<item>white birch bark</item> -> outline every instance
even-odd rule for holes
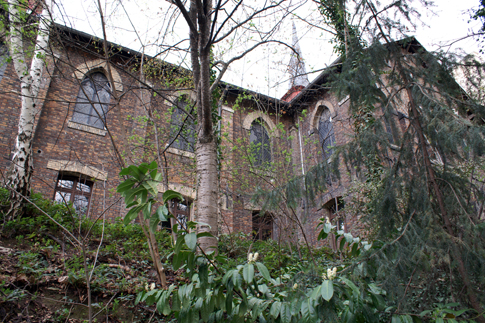
[[[216,142],[213,140],[206,143],[199,142],[196,147],[197,176],[198,178],[197,203],[197,221],[208,224],[210,226],[198,225],[198,233],[209,232],[215,237],[203,237],[199,238],[200,247],[206,252],[211,251],[217,251],[217,239],[218,229],[217,225],[218,203],[218,190],[219,186],[217,170],[217,159]]]
[[[19,0],[9,0],[10,32],[10,51],[14,65],[15,70],[20,81],[21,93],[20,91],[21,103],[16,142],[15,148],[9,173],[6,184],[11,187],[13,191],[20,193],[25,196],[29,196],[30,192],[30,181],[33,170],[32,147],[34,124],[36,113],[36,99],[39,91],[46,50],[48,44],[49,38],[50,14],[49,16],[50,0],[46,0],[40,18],[39,28],[36,41],[34,54],[30,68],[28,67],[22,33],[24,27],[20,17]],[[9,214],[9,218],[15,218],[20,210],[21,200],[21,196],[14,193],[11,196],[12,205]]]

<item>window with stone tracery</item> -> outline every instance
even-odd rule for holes
[[[259,166],[267,166],[271,161],[271,147],[270,138],[266,129],[263,124],[263,121],[259,118],[252,122],[250,129],[250,140],[251,152],[253,159],[253,165],[258,167]]]
[[[81,83],[81,84],[74,109],[74,113],[71,121],[78,123],[101,129],[105,129],[106,117],[109,107],[111,97],[110,90],[110,86],[108,80],[104,74],[100,72],[96,72],[86,75]]]
[[[331,156],[333,152],[333,148],[335,145],[335,136],[332,121],[331,113],[328,108],[324,107],[322,112],[319,118],[318,125],[318,131],[323,154],[324,161],[326,160]]]
[[[172,113],[170,127],[170,142],[174,141],[170,147],[190,152],[195,152],[195,147],[196,131],[194,119],[191,113],[192,107],[189,100],[185,96],[181,96],[176,101]]]

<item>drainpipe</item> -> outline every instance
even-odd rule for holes
[[[300,124],[299,116],[297,114],[298,124],[298,132],[299,142],[300,150],[301,164],[302,174],[305,175],[304,162],[303,154],[302,143],[301,129]]]

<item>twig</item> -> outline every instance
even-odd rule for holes
[[[400,307],[401,303],[405,296],[409,288],[413,278],[413,276],[416,270],[416,268],[415,268],[412,273],[408,283],[406,286],[405,291],[401,299],[401,302],[400,302],[396,311],[397,312],[399,312]]]
[[[97,316],[103,311],[104,311],[114,298],[118,293],[119,292],[115,292],[115,293],[102,309],[95,314],[94,314],[92,318],[94,319]]]

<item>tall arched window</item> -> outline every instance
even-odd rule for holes
[[[196,131],[194,121],[194,119],[188,115],[192,111],[189,99],[185,96],[180,96],[176,101],[173,110],[171,118],[170,134],[171,142],[174,138],[175,140],[170,147],[186,151],[194,152],[195,145]]]
[[[250,138],[251,152],[254,159],[253,166],[263,166],[269,164],[271,161],[271,148],[270,139],[268,133],[263,125],[263,121],[259,118],[252,122],[250,129]]]
[[[85,76],[81,84],[74,109],[72,121],[94,127],[104,129],[110,100],[110,86],[108,80],[104,74],[100,72],[96,72]]]
[[[320,141],[322,147],[323,155],[324,160],[326,160],[332,155],[333,151],[333,146],[335,146],[335,137],[330,110],[328,108],[324,107],[319,119],[318,125],[318,129]]]

